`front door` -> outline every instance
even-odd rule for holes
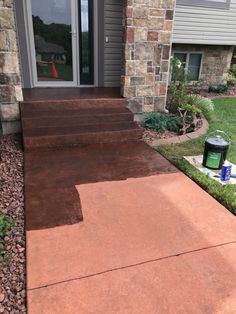
[[[28,6],[29,36],[31,55],[32,74],[34,86],[50,87],[92,85],[94,84],[94,59],[92,14],[93,16],[93,1],[89,0],[28,0]]]

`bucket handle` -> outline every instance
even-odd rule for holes
[[[231,144],[231,140],[230,138],[224,131],[220,130],[217,130],[210,132],[207,136],[205,140],[207,140],[210,136],[211,135],[219,134],[221,135],[216,135],[216,137],[221,138],[226,138],[229,143],[229,147]],[[223,134],[224,136],[224,137],[222,136]]]

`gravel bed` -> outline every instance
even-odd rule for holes
[[[173,133],[175,132],[166,131],[162,133],[153,130],[145,129],[144,128],[143,139],[147,144],[150,144],[155,140],[161,139],[165,139],[177,136],[179,134]]]
[[[26,291],[25,268],[25,242],[24,219],[24,205],[23,182],[23,154],[20,136],[16,135],[0,136],[0,151],[1,155],[0,168],[0,212],[1,212],[9,216],[13,220],[15,225],[5,238],[5,247],[6,253],[3,260],[0,261],[0,313],[9,314],[26,313]]]

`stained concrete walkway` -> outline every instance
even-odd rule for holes
[[[143,143],[102,144],[78,149],[58,150],[53,154],[46,151],[39,153],[27,153],[25,158],[26,184],[26,201],[29,194],[26,208],[27,222],[27,272],[28,306],[29,314],[49,313],[53,314],[92,313],[101,314],[120,313],[125,314],[188,313],[236,313],[236,220],[234,216],[183,174]],[[56,205],[53,206],[52,198],[54,192],[60,193],[70,188],[75,189],[79,199],[74,198],[74,207],[65,201],[62,206],[56,200],[58,194],[54,194]],[[33,204],[37,202],[37,195],[42,199],[44,190],[50,191],[52,214],[47,212],[46,199],[42,205],[42,210]],[[83,222],[68,221],[69,212],[75,213],[77,207],[83,212]],[[58,208],[60,220],[56,218]],[[31,207],[35,212],[31,215]]]

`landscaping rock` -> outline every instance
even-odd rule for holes
[[[1,288],[0,295],[0,313],[26,313],[26,295],[25,272],[25,251],[24,216],[24,205],[23,182],[23,154],[20,136],[16,135],[1,136],[0,143],[0,152],[1,156],[0,163],[0,193],[1,197],[0,208],[0,212],[4,213],[13,220],[14,226],[4,240],[5,242],[5,253],[3,258],[0,262],[0,284]]]
[[[176,133],[168,131],[166,131],[162,133],[152,130],[144,129],[143,138],[143,139],[147,144],[151,144],[154,140],[164,139],[173,138],[171,137],[176,137],[177,135]]]

